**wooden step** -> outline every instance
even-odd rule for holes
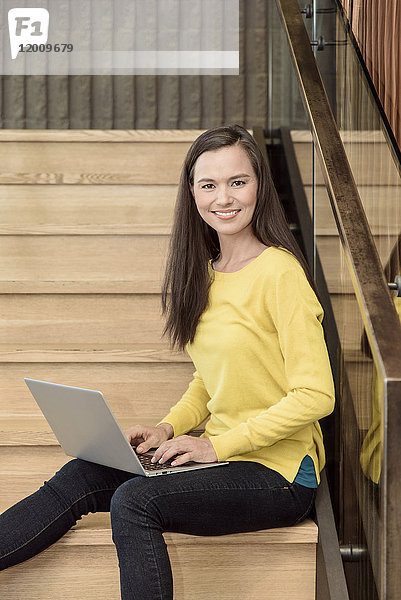
[[[0,234],[48,234],[52,227],[55,233],[64,233],[80,232],[90,235],[115,231],[119,228],[121,233],[129,231],[128,227],[146,228],[152,226],[171,226],[174,206],[178,185],[131,185],[73,186],[59,185],[55,187],[24,185],[14,186],[0,184],[0,195],[8,200],[0,205]],[[387,233],[380,217],[384,213],[389,217],[390,232],[397,235],[398,231],[392,231],[398,217],[395,199],[400,192],[398,186],[360,186],[359,190],[374,233]],[[311,207],[313,189],[315,194],[318,233],[332,235],[338,233],[325,186],[319,185],[314,188],[306,184],[304,188]],[[377,199],[380,195],[380,211],[377,205]]]
[[[373,364],[372,360],[363,362],[360,360],[356,362],[348,361],[344,362],[351,393],[351,397],[354,404],[354,409],[358,425],[360,432],[366,434],[372,424],[373,410],[373,405],[376,399],[372,395],[372,384]]]
[[[389,150],[388,144],[382,132],[340,132],[348,159],[357,185],[367,185],[382,186],[384,181],[386,186],[399,186],[399,173]],[[312,153],[312,140],[310,131],[294,131],[291,134],[302,178],[305,185],[311,185],[313,176]],[[319,163],[316,169],[315,180],[317,184],[324,184]],[[362,133],[367,135],[358,135]]]
[[[128,352],[167,351],[169,347],[167,338],[162,336],[164,322],[161,316],[160,296],[153,294],[63,295],[65,294],[49,295],[8,294],[0,296],[0,356],[8,352],[32,352],[44,349],[48,352],[90,350],[94,353],[113,349]],[[356,298],[353,294],[337,294],[331,293],[331,300],[338,330],[341,334],[344,348],[359,348],[364,328]]]
[[[65,236],[10,236],[0,236],[0,293],[134,293],[160,293],[164,262],[168,245],[168,236],[160,235],[104,236],[87,235]]]
[[[169,239],[168,235],[154,235],[149,231],[147,235],[37,235],[33,236],[17,235],[0,235],[0,253],[2,260],[0,267],[0,294],[25,293],[29,294],[126,293],[160,293]],[[339,236],[318,236],[318,246],[321,259],[331,275],[328,280],[329,290],[335,292],[341,292],[341,281],[339,277],[341,262]]]
[[[55,446],[57,454],[59,450],[59,445],[57,440],[46,420],[40,415],[33,417],[11,415],[2,417],[0,424],[0,455],[4,447],[8,448],[7,453],[12,446],[18,447],[23,456],[24,450],[30,452],[30,447],[49,446]],[[153,425],[166,415],[169,407],[165,411],[161,410],[155,419],[152,415],[149,419],[143,414],[136,417],[131,416],[118,418],[118,421],[123,430],[137,423],[140,423]],[[200,424],[201,429],[194,430],[190,435],[200,435],[204,430]],[[70,457],[65,457],[65,461]]]
[[[317,528],[311,520],[297,526],[239,535],[207,538],[172,534],[165,535],[173,568],[176,600],[196,598],[203,599],[214,597],[235,598],[238,589],[245,598],[263,598],[266,590],[274,591],[274,598],[298,598],[308,600],[314,599],[315,559]],[[106,592],[108,598],[119,598],[118,572],[114,547],[112,542],[108,515],[98,514],[86,517],[69,533],[50,549],[26,563],[0,573],[0,584],[2,591],[9,600],[16,600],[27,594],[33,599],[56,599],[59,589],[68,599],[81,598],[83,593],[89,598],[103,597]],[[69,459],[55,442],[44,419],[31,419],[29,424],[21,418],[8,419],[8,432],[3,418],[3,439],[0,434],[0,485],[1,511],[34,491]],[[122,427],[130,424],[121,419]],[[216,565],[218,565],[218,577],[216,580]],[[31,438],[24,438],[24,433]]]
[[[0,296],[0,311],[2,318],[0,322],[0,358],[3,362],[16,361],[28,362],[37,361],[82,361],[121,362],[167,360],[188,361],[189,357],[184,353],[171,351],[167,337],[161,337],[164,323],[161,317],[160,296],[155,294],[81,295],[64,294],[44,295],[9,294]]]
[[[140,293],[160,293],[169,239],[169,235],[155,232],[154,228],[145,235],[81,235],[0,235],[0,253],[2,260],[0,267],[0,294],[46,294],[119,293],[123,294]],[[353,289],[349,279],[341,280],[342,264],[341,242],[338,235],[319,235],[316,240],[321,262],[327,275],[328,292],[337,293],[349,292]],[[383,266],[385,264],[396,241],[396,236],[374,236]]]
[[[92,129],[88,130],[78,129],[67,130],[43,129],[4,129],[0,131],[0,142],[26,142],[33,143],[40,142],[55,143],[76,142],[85,143],[89,142],[112,143],[114,142],[131,144],[136,142],[140,142],[145,144],[166,143],[191,143],[205,130],[189,129],[168,129],[164,130],[160,129],[148,129],[122,130],[118,129],[106,130],[100,130]]]
[[[73,232],[87,235],[117,233],[121,234],[130,233],[147,234],[151,228],[171,226],[177,190],[177,185],[106,185],[99,186],[68,186],[0,185],[0,197],[8,199],[0,205],[0,235],[19,234],[68,234]]]
[[[213,598],[228,600],[243,598],[250,600],[274,599],[279,600],[313,600],[315,587],[315,558],[317,538],[317,527],[313,521],[307,520],[293,527],[214,537],[193,536],[170,533],[164,534],[173,570],[174,600],[209,600]],[[97,515],[90,515],[49,549],[26,562],[0,573],[0,583],[3,595],[8,600],[20,600],[27,597],[33,600],[60,600],[67,597],[71,600],[107,598],[114,600],[120,599],[117,559],[109,525],[105,522],[102,527]],[[104,522],[109,517],[103,516]]]
[[[0,487],[1,507],[2,511],[13,505],[20,500],[36,491],[46,481],[67,462],[71,460],[54,440],[49,441],[50,434],[47,427],[41,424],[35,433],[27,432],[24,446],[22,431],[17,432],[17,440],[14,433],[5,431],[2,432],[3,443],[11,444],[13,440],[19,442],[19,445],[0,445]],[[35,443],[29,447],[29,443]]]
[[[23,349],[45,347],[49,349],[71,349],[83,347],[98,350],[111,347],[132,349],[136,347],[143,348],[164,348],[168,346],[168,340],[161,337],[164,323],[161,317],[161,308],[160,295],[152,294],[86,295],[20,295],[0,295],[0,349],[11,348]]]
[[[160,233],[155,235],[149,230],[147,235],[38,235],[34,236],[16,235],[8,235],[0,236],[0,254],[3,258],[0,267],[0,294],[46,294],[119,293],[123,294],[140,293],[160,293],[169,240],[169,236]],[[342,263],[341,243],[338,235],[318,235],[317,245],[321,261],[327,275],[327,282],[330,293],[350,292],[352,288],[350,281],[341,279]],[[397,238],[385,236],[374,236],[383,265],[387,260]]]
[[[382,235],[398,236],[399,232],[399,208],[401,197],[401,187],[398,185],[359,185],[358,189],[373,235],[384,236]],[[312,215],[312,203],[315,202],[316,230],[318,235],[339,235],[333,214],[327,191],[325,185],[304,185],[304,190],[306,194],[310,210]]]
[[[362,336],[364,331],[364,327],[358,303],[355,294],[337,294],[331,293],[330,298],[338,332],[340,336],[343,351],[360,349]]]
[[[119,362],[108,364],[96,362],[85,363],[81,362],[51,363],[3,363],[1,368],[0,389],[0,419],[12,416],[18,418],[43,417],[24,381],[25,377],[91,389],[99,389],[104,395],[118,419],[129,419],[150,424],[158,422],[171,406],[175,404],[186,390],[194,371],[194,366],[188,358],[179,362],[177,357],[177,362],[133,362],[127,363]]]
[[[124,235],[131,234],[145,235],[157,228],[169,235],[178,185],[145,185],[59,186],[7,185],[0,185],[0,196],[8,199],[0,205],[0,235],[70,235],[83,234],[87,235],[114,234]],[[397,222],[398,216],[396,199],[401,192],[398,186],[360,186],[359,190],[372,230],[374,234],[398,234]],[[311,209],[313,191],[315,195],[317,234],[322,235],[337,235],[337,229],[325,186],[321,185],[315,186],[305,185],[304,189]],[[389,221],[383,224],[383,214]],[[380,196],[380,208],[376,203]]]
[[[53,445],[39,444],[40,440],[37,433],[36,445],[30,446],[0,446],[0,492],[2,509],[8,508],[20,500],[36,491],[43,483],[49,479],[67,462],[71,460],[58,445]]]
[[[48,184],[52,185],[67,184],[100,185],[109,184],[152,184],[156,181],[160,184],[177,185],[183,159],[192,141],[201,132],[186,132],[181,136],[177,133],[167,131],[151,136],[145,133],[125,132],[108,135],[106,131],[91,135],[82,132],[77,136],[66,131],[61,133],[49,131],[48,136],[36,137],[33,131],[31,136],[20,136],[11,141],[11,135],[0,137],[0,184]]]
[[[128,349],[117,349],[113,347],[100,350],[93,350],[93,348],[84,347],[73,349],[58,350],[41,347],[34,349],[4,349],[0,350],[0,362],[7,363],[105,363],[109,364],[122,363],[134,363],[141,362],[145,363],[160,362],[179,362],[183,361],[192,363],[190,358],[181,352],[175,351],[171,351],[165,348],[151,348],[147,345],[146,347],[137,346],[136,348]]]
[[[341,243],[339,236],[325,236],[319,235],[316,239],[316,244],[329,292],[330,294],[353,293],[353,288],[348,268],[345,262],[345,258]],[[396,237],[383,235],[381,236],[373,236],[383,268],[387,263],[393,248],[396,242]]]

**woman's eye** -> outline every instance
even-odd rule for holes
[[[240,187],[244,185],[245,185],[246,182],[242,180],[234,180],[231,185],[235,187]],[[215,185],[213,183],[209,183],[201,186],[201,189],[209,190],[214,189]]]

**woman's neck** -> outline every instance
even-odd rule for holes
[[[220,246],[220,252],[213,264],[213,268],[222,272],[226,271],[227,272],[234,271],[245,266],[265,250],[268,246],[255,238],[255,241],[241,247],[238,245],[231,245],[231,247],[227,247],[227,245]]]

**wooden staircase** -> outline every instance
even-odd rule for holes
[[[166,340],[161,340],[160,288],[179,173],[187,149],[199,131],[17,131],[0,131],[0,256],[0,470],[0,507],[1,511],[35,490],[69,459],[60,448],[22,379],[27,377],[102,390],[123,427],[139,422],[155,424],[186,390],[194,369],[187,354],[170,351]],[[173,567],[176,600],[222,598],[309,600],[314,599],[317,526],[309,519],[299,526],[217,538],[165,534]],[[51,549],[27,562],[0,573],[1,596],[7,600],[38,599],[119,598],[118,570],[108,515],[88,515]]]

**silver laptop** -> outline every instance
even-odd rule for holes
[[[162,465],[150,463],[154,452],[137,454],[120,427],[102,393],[98,391],[57,384],[48,382],[24,378],[27,385],[58,440],[67,455],[144,476],[151,476],[164,475],[196,469],[200,469],[226,465],[228,462],[201,463],[189,462],[174,468],[168,462]]]

